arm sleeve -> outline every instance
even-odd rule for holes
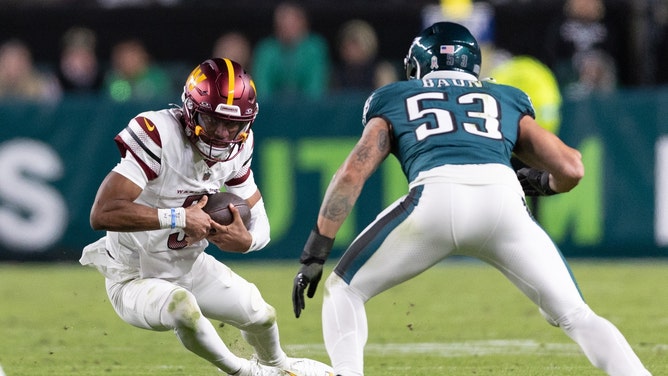
[[[263,200],[261,198],[251,209],[251,218],[249,226],[249,231],[253,238],[252,244],[246,253],[262,249],[270,242],[270,226]]]

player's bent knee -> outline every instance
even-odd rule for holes
[[[594,313],[589,306],[584,304],[555,319],[541,309],[539,310],[543,316],[551,325],[563,328],[565,330],[571,327],[578,322],[585,319]]]
[[[265,302],[259,291],[255,285],[252,285],[252,289],[250,292],[250,305],[252,312],[249,318],[250,319],[247,325],[242,325],[242,328],[251,332],[256,328],[262,330],[272,326],[277,322],[277,314],[274,307]]]
[[[363,295],[360,291],[353,286],[349,284],[339,276],[334,273],[332,273],[325,282],[324,287],[324,293],[323,295],[325,299],[329,299],[335,296],[340,298],[341,297],[345,297],[348,299],[361,300],[364,304],[369,298]]]
[[[253,333],[254,332],[263,331],[272,326],[276,324],[276,310],[270,305],[266,304],[266,308],[263,310],[257,312],[252,318],[252,320],[245,325],[240,325],[239,329],[249,332]]]
[[[276,321],[276,311],[274,307],[267,304],[266,312],[267,312],[265,316],[263,321],[259,324],[262,326],[266,328],[267,327],[271,327]]]
[[[539,308],[539,312],[548,323],[553,326],[558,327],[559,325],[557,321],[553,319],[550,315],[541,308]]]
[[[347,285],[343,279],[336,274],[335,273],[331,273],[324,283],[325,295],[338,287],[343,288],[347,287]]]
[[[166,309],[167,316],[171,318],[173,325],[177,327],[185,327],[195,329],[202,315],[201,311],[193,295],[185,289],[175,289],[170,295],[167,302]]]

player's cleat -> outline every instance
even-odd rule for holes
[[[293,374],[279,368],[265,365],[259,363],[257,359],[252,358],[243,365],[240,370],[233,374],[230,374],[230,376],[294,376]]]
[[[280,366],[285,370],[288,371],[290,375],[299,376],[335,376],[333,368],[321,362],[315,360],[304,358],[292,358],[288,357],[286,363]]]

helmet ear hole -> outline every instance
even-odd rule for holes
[[[413,79],[417,79],[418,67],[416,64],[415,58],[410,56],[407,56],[404,61],[404,66],[406,77],[406,79],[410,80]]]
[[[406,78],[410,80],[411,79],[415,78],[415,73],[416,71],[414,65],[409,63],[406,67]]]

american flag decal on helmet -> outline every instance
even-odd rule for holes
[[[441,45],[440,48],[440,53],[443,54],[454,54],[455,52],[455,46],[453,45]]]

